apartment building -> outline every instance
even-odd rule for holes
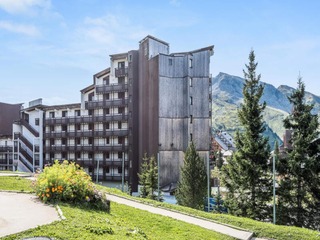
[[[56,159],[61,160],[65,159],[77,161],[95,180],[98,176],[99,181],[119,181],[123,178],[130,184],[133,191],[137,191],[138,176],[141,160],[144,154],[159,156],[160,168],[160,185],[164,185],[178,181],[181,166],[183,162],[184,153],[190,141],[194,141],[199,152],[202,156],[207,157],[210,148],[211,130],[211,80],[209,68],[210,58],[213,54],[213,46],[208,47],[189,52],[175,53],[169,53],[169,44],[152,36],[148,36],[139,42],[139,50],[132,50],[125,53],[110,55],[110,67],[94,75],[92,84],[81,90],[81,103],[52,106],[44,106],[40,99],[30,102],[28,107],[22,110],[20,121],[14,124],[13,130],[15,142],[14,155],[20,167],[30,171],[38,168],[42,169],[44,165],[51,163]]]
[[[13,121],[19,119],[19,113],[22,106],[22,104],[15,104],[1,103],[0,101],[0,170],[12,170],[13,168],[13,157],[12,152],[13,146],[12,125]]]

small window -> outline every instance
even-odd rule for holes
[[[67,153],[66,152],[62,152],[62,159],[66,159],[67,157]]]
[[[190,135],[190,141],[193,141],[193,136],[191,132]]]
[[[118,99],[124,99],[125,97],[125,93],[123,92],[118,92]]]
[[[109,81],[109,76],[108,76],[104,78],[103,79],[103,84],[105,85],[109,85],[110,84]]]
[[[209,117],[212,117],[212,113],[213,112],[209,111]]]
[[[110,123],[108,122],[107,121],[104,125],[104,128],[107,129],[105,130],[110,129]]]
[[[118,144],[123,144],[124,142],[124,138],[119,136],[118,139]]]
[[[93,138],[89,138],[88,141],[89,145],[92,145],[93,143]]]
[[[55,157],[55,156],[54,152],[50,152],[50,158],[52,161]]]
[[[104,154],[104,158],[107,159],[111,158],[110,157],[110,152],[105,152]]]
[[[62,138],[61,143],[62,141],[62,145],[66,145],[66,141],[67,143],[66,138]]]
[[[169,65],[172,66],[172,59],[170,57],[169,59],[168,62],[169,60]]]
[[[110,173],[110,169],[109,166],[107,166],[105,167],[105,171],[108,175]]]
[[[76,127],[76,128],[78,131],[81,130],[81,124],[77,124]]]
[[[93,130],[94,126],[92,123],[89,123],[88,128],[88,130]]]
[[[122,167],[118,167],[118,173],[121,174],[122,174]]]
[[[80,110],[75,110],[75,116],[80,116],[81,112],[80,114]]]
[[[129,54],[128,59],[129,62],[132,62],[132,54]]]
[[[88,158],[91,159],[93,158],[93,153],[91,152],[88,153]]]
[[[120,121],[118,121],[118,129],[122,129],[122,122]]]
[[[62,117],[67,117],[67,111],[62,111]]]
[[[192,63],[193,65],[192,59],[191,57],[189,60],[189,68],[192,68]]]
[[[193,115],[190,115],[190,122],[192,125],[193,121]]]
[[[67,125],[62,125],[61,129],[62,127],[62,131],[66,132],[67,130]]]
[[[55,139],[50,139],[50,145],[55,145]]]
[[[93,110],[91,109],[89,110],[88,111],[88,115],[91,116],[93,115]]]
[[[118,84],[120,85],[121,84],[125,84],[125,77],[118,77]]]
[[[111,99],[110,98],[110,94],[108,93],[104,94],[103,97],[104,101]]]
[[[193,99],[191,95],[190,98],[190,105],[193,105]]]
[[[189,81],[189,87],[192,87],[192,78],[190,76]]]
[[[120,69],[124,69],[125,67],[125,63],[123,60],[122,62],[118,62],[118,68]]]
[[[51,118],[55,118],[55,112],[49,112],[50,119]]]
[[[77,152],[77,158],[80,159],[81,159],[81,152]]]
[[[53,132],[55,131],[55,127],[53,126],[54,125],[50,126],[50,131]]]
[[[120,114],[124,113],[124,107],[118,107],[118,113]]]
[[[39,118],[36,118],[35,121],[35,125],[38,126],[39,126]]]
[[[110,138],[108,137],[106,137],[106,144],[110,144]]]
[[[118,159],[122,159],[123,155],[123,152],[118,152]]]
[[[76,144],[79,145],[81,144],[81,139],[80,138],[76,138]]]
[[[110,114],[110,110],[111,109],[107,108],[105,109],[104,110],[104,115],[109,115]]]

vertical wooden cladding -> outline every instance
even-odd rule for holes
[[[20,111],[22,106],[22,104],[13,104],[1,103],[0,101],[0,113],[3,113],[1,114],[0,115],[0,136],[2,135],[7,136],[11,136],[12,134],[12,123],[17,120],[19,120]]]

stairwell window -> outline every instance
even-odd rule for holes
[[[39,126],[39,118],[36,118],[35,121],[35,125],[38,126]]]
[[[191,57],[189,60],[189,68],[192,68],[193,64],[193,59]]]
[[[191,132],[190,135],[190,141],[193,141],[193,136]]]
[[[168,61],[169,61],[169,66],[172,66],[172,59],[170,57]]]
[[[193,122],[193,115],[190,115],[190,124],[194,123]]]
[[[62,111],[62,117],[67,117],[67,111]]]
[[[192,79],[193,78],[189,77],[189,87],[192,87]]]
[[[190,98],[190,105],[193,105],[193,99],[191,95]]]

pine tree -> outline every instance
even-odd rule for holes
[[[263,118],[263,112],[267,103],[259,103],[265,87],[259,83],[261,76],[256,74],[257,63],[255,61],[255,55],[253,50],[249,55],[249,64],[244,66],[246,66],[247,72],[243,69],[245,81],[243,88],[244,101],[241,105],[238,111],[238,117],[243,127],[243,132],[236,131],[235,142],[237,150],[222,169],[224,183],[228,190],[225,203],[228,208],[228,212],[234,215],[249,217],[254,219],[263,220],[270,217],[271,209],[267,205],[272,196],[272,178],[268,161],[270,154],[270,148],[268,144],[268,139],[262,135],[265,129]]]
[[[288,98],[292,106],[292,112],[284,121],[284,128],[292,130],[291,141],[292,148],[286,150],[286,156],[280,160],[277,167],[278,171],[281,176],[280,187],[278,191],[280,208],[281,210],[278,214],[279,218],[278,221],[282,224],[313,228],[315,229],[320,228],[320,195],[319,191],[320,187],[320,163],[316,158],[319,153],[319,148],[314,153],[311,149],[312,142],[319,136],[318,126],[319,128],[318,116],[311,113],[314,105],[305,103],[305,86],[300,76],[298,77],[298,87]]]
[[[150,158],[147,157],[147,154],[145,154],[142,160],[143,160],[142,163],[140,173],[138,174],[139,180],[139,184],[141,185],[140,192],[141,197],[145,198],[156,199],[156,194],[155,196],[154,192],[157,188],[158,180],[158,169],[156,163],[155,157],[153,156]]]
[[[196,151],[195,146],[193,142],[191,142],[187,149],[185,153],[184,160],[184,164],[181,170],[180,176],[180,180],[178,183],[176,194],[176,198],[179,205],[187,206],[192,208],[199,209],[203,207],[207,189],[207,177],[205,164],[204,159],[200,157]]]

